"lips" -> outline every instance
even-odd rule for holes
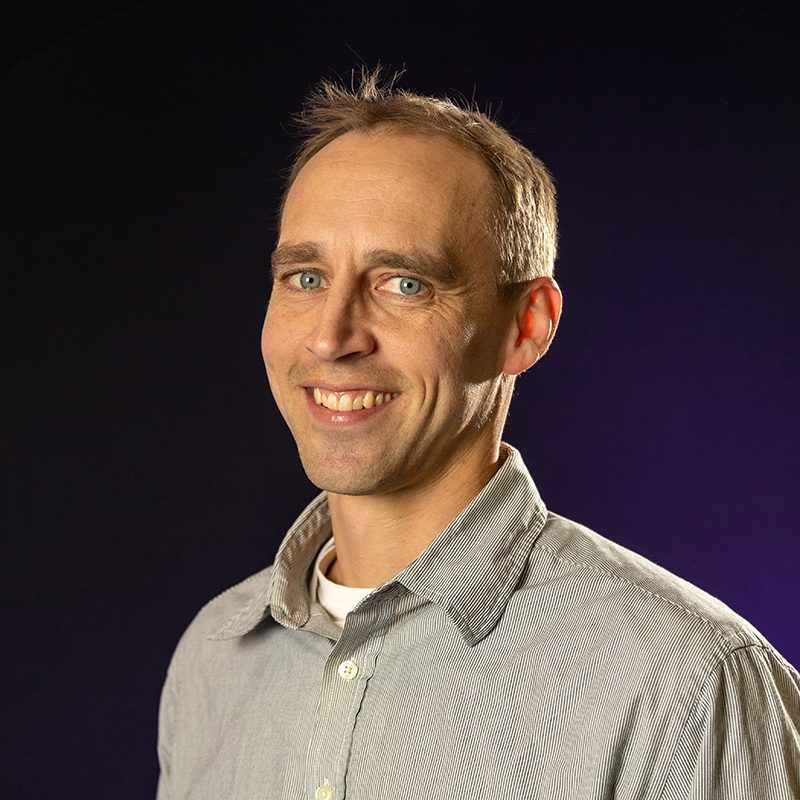
[[[386,404],[398,397],[399,393],[373,389],[351,389],[343,391],[332,391],[328,389],[319,387],[312,387],[314,399],[316,404],[335,411],[358,411]]]

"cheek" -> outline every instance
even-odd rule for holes
[[[291,363],[291,348],[285,327],[280,324],[279,316],[274,311],[268,309],[261,331],[261,351],[271,391],[279,408],[283,408],[281,386]]]
[[[453,380],[461,384],[464,395],[468,394],[471,386],[483,384],[495,377],[499,374],[502,361],[497,339],[491,327],[474,318],[468,318],[457,323],[452,323],[445,328],[440,343],[442,357],[442,369],[450,374]]]
[[[469,398],[469,389],[473,341],[475,334],[474,325],[463,321],[443,320],[423,327],[422,334],[416,337],[413,346],[406,350],[413,355],[411,369],[419,375],[424,383],[427,400],[435,405],[432,413],[460,416],[465,411]]]
[[[261,347],[262,357],[265,367],[269,384],[273,395],[278,402],[279,396],[277,383],[274,376],[274,367],[276,360],[276,355],[274,351],[274,345],[277,340],[275,336],[271,335],[270,327],[266,318],[262,327],[261,338]]]
[[[282,312],[271,303],[267,310],[261,332],[261,346],[262,356],[268,371],[275,369],[290,358],[292,353],[296,349],[294,341],[297,337],[296,325],[291,325],[291,317]]]
[[[502,374],[505,354],[505,340],[501,320],[484,319],[480,325],[476,323],[471,337],[465,348],[465,379],[472,384],[482,384],[497,378]]]
[[[262,327],[261,338],[261,351],[264,362],[268,369],[270,364],[274,363],[277,345],[279,337],[275,336],[272,328],[269,323],[269,318],[267,317]]]
[[[454,363],[465,357],[479,334],[477,321],[456,303],[437,309],[428,315],[416,328],[416,343],[423,350],[436,353],[440,360]]]
[[[268,371],[276,360],[276,350],[279,339],[272,332],[265,320],[261,333],[261,352],[264,363]]]

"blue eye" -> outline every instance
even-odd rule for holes
[[[412,296],[420,293],[425,288],[423,283],[416,279],[406,276],[398,276],[392,278],[387,281],[386,286],[388,290],[396,293],[400,293],[407,296]]]
[[[419,293],[422,288],[421,282],[412,278],[401,278],[399,284],[400,291],[404,294],[409,295],[413,295]]]
[[[322,282],[320,276],[314,272],[305,271],[292,275],[291,278],[292,283],[297,287],[303,289],[315,289],[320,287]]]

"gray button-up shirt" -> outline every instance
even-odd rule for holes
[[[407,568],[378,588],[349,613],[341,632],[308,593],[309,570],[332,529],[325,494],[313,501],[289,531],[272,566],[217,597],[198,614],[179,643],[169,669],[161,705],[159,800],[301,800],[376,800],[380,798],[627,800],[699,798],[778,800],[800,797],[800,675],[747,623],[714,598],[582,526],[547,512],[518,452],[506,446],[507,460],[488,485]]]

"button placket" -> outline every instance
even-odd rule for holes
[[[386,627],[393,603],[376,605],[358,610],[358,623],[354,626],[349,614],[341,635],[331,651],[323,676],[320,698],[319,715],[309,745],[307,761],[307,796],[319,800],[343,800],[351,745],[357,716],[362,708],[363,696],[377,656],[382,648]]]

